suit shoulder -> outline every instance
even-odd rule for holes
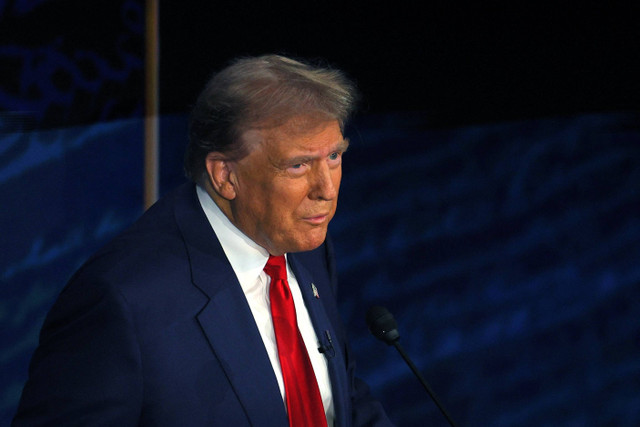
[[[184,239],[175,218],[175,210],[189,194],[182,187],[156,203],[139,218],[133,225],[113,239],[88,259],[76,273],[70,282],[103,282],[120,289],[125,293],[127,288],[144,283],[168,283],[173,276],[184,278],[189,276],[188,256],[186,252]]]

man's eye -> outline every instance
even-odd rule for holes
[[[305,163],[300,163],[298,164],[294,164],[287,167],[287,169],[288,173],[292,176],[301,176],[305,174],[307,169],[306,166],[308,165]]]
[[[340,165],[342,157],[342,152],[338,151],[332,153],[328,155],[327,160],[328,161],[330,166],[334,166],[336,167]]]

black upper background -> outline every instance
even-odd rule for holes
[[[160,113],[186,113],[211,74],[236,56],[275,53],[325,61],[347,72],[357,83],[363,95],[361,113],[423,111],[426,125],[435,127],[576,114],[640,109],[640,16],[629,2],[561,2],[552,6],[514,2],[496,2],[471,5],[437,1],[409,7],[404,2],[330,5],[313,1],[268,6],[267,2],[230,1],[160,0]],[[41,111],[39,124],[44,127],[60,127],[141,115],[144,95],[143,50],[144,0],[83,2],[75,0],[43,2],[24,14],[14,1],[0,7],[0,39],[4,45],[25,46],[25,56],[9,53],[2,59],[0,91],[28,102],[18,106],[4,102],[3,108]],[[96,64],[81,58],[84,51],[95,52],[106,62],[105,70],[97,70]],[[87,89],[83,83],[101,81],[100,89]],[[64,58],[65,63],[47,55],[53,54]],[[42,55],[31,59],[32,51]]]
[[[279,7],[239,2],[179,2],[161,1],[160,6],[161,68],[161,113],[186,113],[210,75],[234,57],[267,53],[280,53],[298,57],[324,60],[348,73],[357,83],[363,95],[360,111],[367,113],[394,111],[423,111],[427,125],[437,127],[594,112],[634,110],[640,106],[640,47],[638,15],[628,4],[602,2],[557,4],[553,6],[530,4],[459,5],[436,2],[410,7],[401,2],[393,4],[346,4],[330,7],[323,2],[304,2]]]

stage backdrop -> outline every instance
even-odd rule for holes
[[[582,114],[433,129],[428,114],[388,112],[358,116],[346,132],[352,143],[345,159],[339,211],[330,228],[338,254],[340,307],[357,357],[359,372],[399,426],[446,425],[443,419],[395,350],[372,338],[363,321],[368,306],[385,305],[397,316],[402,344],[460,426],[552,426],[598,425],[635,426],[640,424],[640,152],[640,116],[634,112]],[[0,2],[3,35],[38,28],[22,38],[9,39],[1,45],[0,211],[0,426],[8,425],[18,400],[43,318],[72,272],[95,250],[142,214],[142,2],[121,0],[94,4],[59,1]],[[180,163],[186,140],[186,114],[161,116],[161,193],[184,181]],[[87,35],[100,33],[99,42]]]
[[[339,259],[341,309],[359,362],[359,371],[400,426],[420,426],[432,418],[437,426],[441,416],[394,349],[374,339],[365,328],[364,316],[371,304],[384,304],[397,316],[402,344],[460,425],[636,425],[640,420],[640,263],[640,122],[634,114],[593,115],[499,124],[440,131],[424,129],[419,116],[391,115],[362,118],[348,129],[352,145],[346,156],[339,211],[331,227]],[[141,214],[141,122],[124,120],[61,130],[4,134],[5,161],[0,172],[2,238],[2,353],[2,421],[7,424],[17,401],[44,314],[74,268],[94,250]],[[186,116],[163,117],[164,174],[164,191],[181,180],[178,161],[185,142]]]

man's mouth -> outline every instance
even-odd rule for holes
[[[312,224],[317,225],[324,223],[327,219],[329,215],[327,214],[318,214],[320,215],[315,215],[304,217],[303,220]]]

